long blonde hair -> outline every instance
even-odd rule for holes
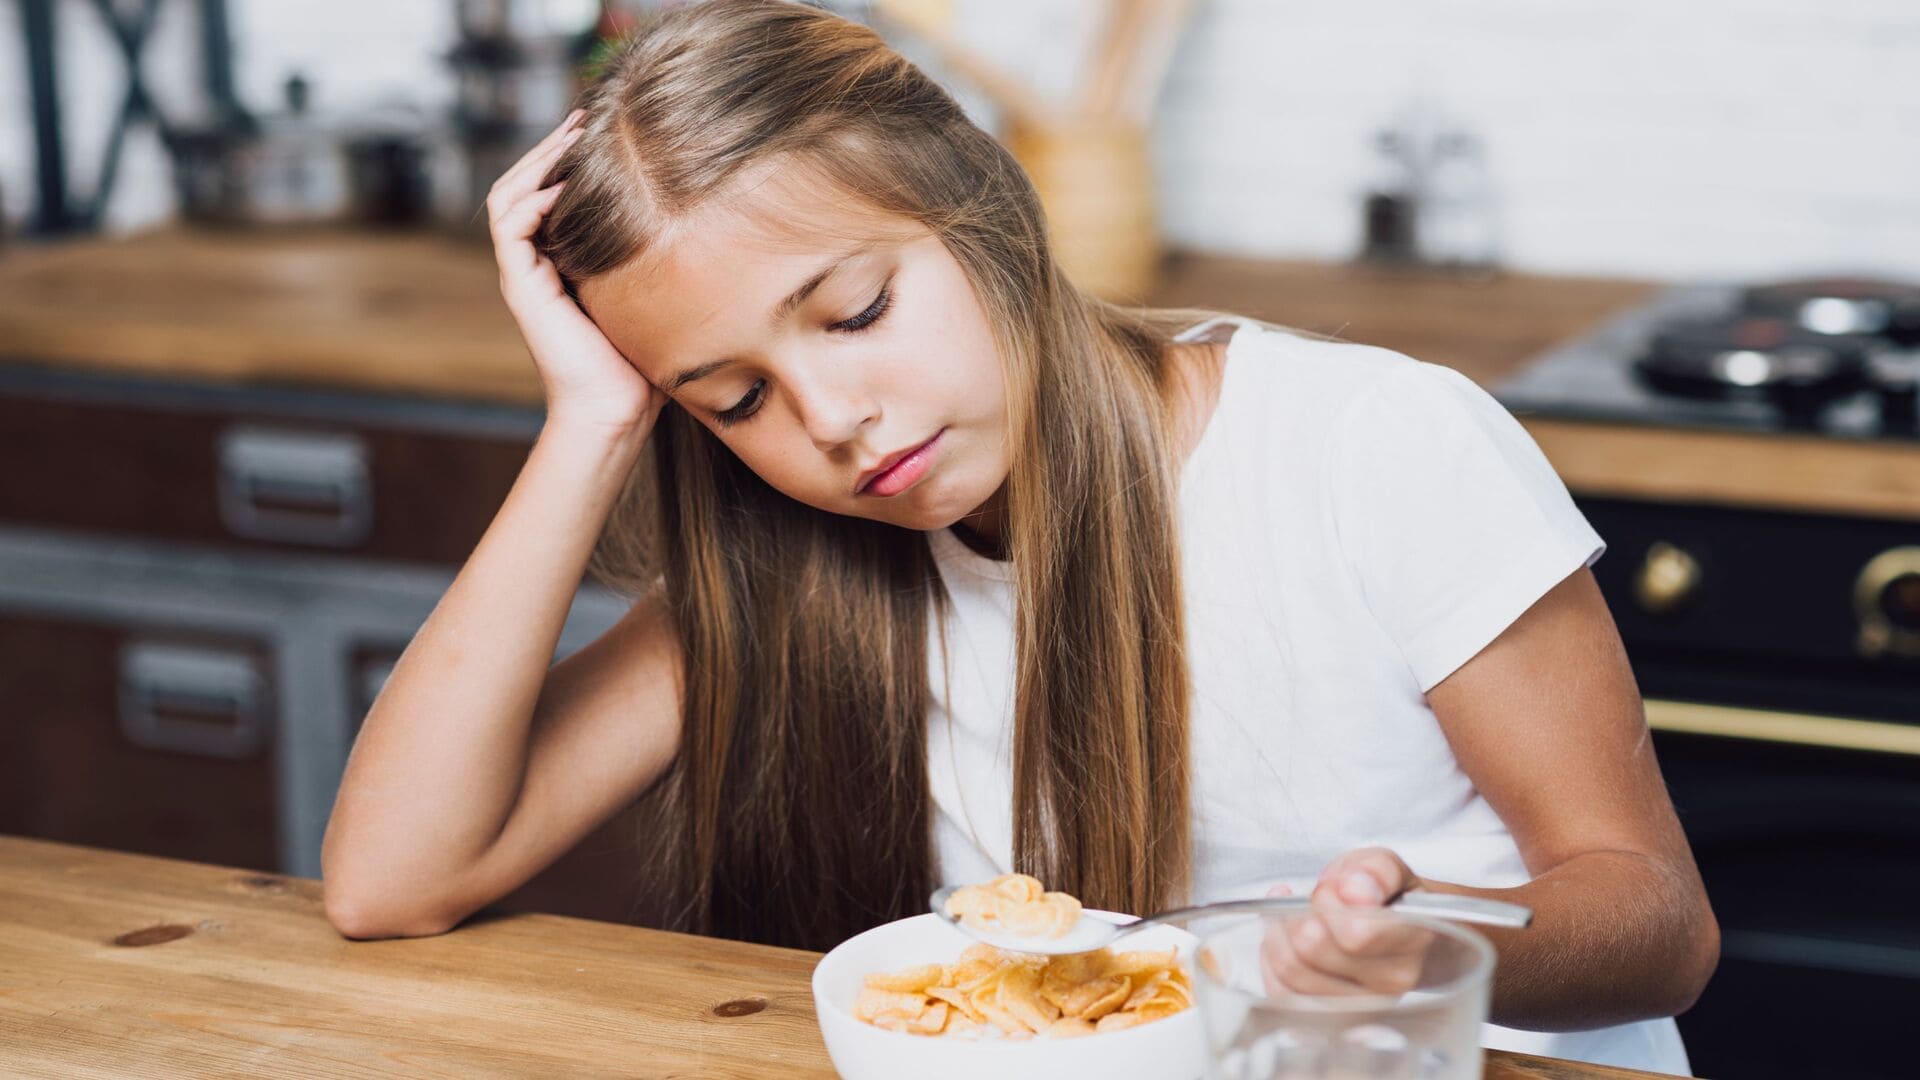
[[[1007,540],[1016,586],[1013,852],[1017,867],[1098,907],[1145,913],[1185,899],[1190,873],[1188,693],[1176,511],[1175,381],[1164,358],[1176,330],[1221,312],[1120,307],[1079,292],[1052,259],[1042,207],[1024,171],[947,93],[865,26],[792,0],[715,0],[654,17],[620,46],[584,97],[585,132],[543,182],[569,182],[535,240],[571,289],[650,251],[671,227],[754,165],[775,159],[815,170],[848,199],[936,232],[974,285],[1006,367],[1012,444]],[[672,812],[664,851],[678,901],[670,925],[694,931],[821,949],[881,921],[925,910],[933,863],[926,755],[929,624],[946,602],[924,533],[819,511],[781,495],[745,466],[697,420],[669,404],[649,442],[653,466],[637,470],[594,555],[594,574],[631,591],[662,580],[685,658],[682,749],[655,796]]]

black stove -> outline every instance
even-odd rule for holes
[[[1722,927],[1721,966],[1697,1005],[1678,1020],[1696,1072],[1709,1076],[1891,1080],[1914,1076],[1911,1018],[1920,1012],[1920,803],[1920,521],[1575,493],[1574,498],[1610,549],[1593,569],[1635,670],[1662,770]],[[1920,441],[1914,398],[1920,382],[1920,287],[1858,277],[1759,284],[1679,286],[1538,357],[1493,394],[1516,414],[1641,425],[1868,440]]]
[[[1920,286],[1858,277],[1828,277],[1754,285],[1705,284],[1676,287],[1545,354],[1494,392],[1512,412],[1594,420],[1753,431],[1782,430],[1846,438],[1920,440]]]

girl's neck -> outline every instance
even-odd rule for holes
[[[1002,560],[1006,558],[1006,487],[1004,483],[987,502],[951,527],[951,531],[970,549],[991,559]]]

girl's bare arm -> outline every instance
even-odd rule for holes
[[[1543,1031],[1581,1030],[1684,1012],[1693,1003],[1718,963],[1719,931],[1693,858],[1660,776],[1631,668],[1592,572],[1583,567],[1553,588],[1481,652],[1429,691],[1428,698],[1461,766],[1509,828],[1533,879],[1513,888],[1473,887],[1421,878],[1390,849],[1374,847],[1346,853],[1324,869],[1312,898],[1325,926],[1303,933],[1311,919],[1296,923],[1274,950],[1276,975],[1286,984],[1310,992],[1404,990],[1418,974],[1418,954],[1391,928],[1345,917],[1342,907],[1374,906],[1408,888],[1482,896],[1530,906],[1535,918],[1527,930],[1485,930],[1499,952],[1489,1018],[1506,1026]]]
[[[1636,683],[1610,613],[1590,570],[1582,568],[1551,590],[1476,657],[1431,690],[1429,700],[1463,768],[1511,830],[1534,880],[1511,890],[1435,887],[1508,899],[1533,906],[1536,919],[1529,930],[1490,932],[1501,955],[1491,1008],[1495,1022],[1538,1030],[1571,1030],[1683,1012],[1690,1007],[1718,963],[1719,931],[1689,846],[1660,775]]]
[[[507,499],[463,568],[398,662],[355,742],[322,846],[327,917],[349,937],[438,933],[532,876],[656,778],[676,751],[679,655],[657,599],[644,599],[604,637],[549,671],[552,654],[594,544],[665,402],[567,294],[556,269],[531,241],[562,185],[538,186],[580,131],[576,111],[496,181],[486,201],[503,296],[524,337],[545,391],[547,422]]]
[[[549,670],[551,656],[595,538],[644,439],[552,424],[541,435],[503,507],[455,581],[400,658],[356,739],[322,846],[326,912],[337,929],[351,938],[439,933],[527,880],[650,784],[669,763],[676,748],[679,702],[677,646],[658,596],[645,596],[605,635]]]

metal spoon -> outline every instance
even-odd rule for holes
[[[930,898],[931,910],[971,937],[1003,949],[1036,954],[1057,955],[1093,951],[1149,926],[1198,916],[1307,909],[1311,901],[1306,897],[1271,897],[1214,903],[1172,910],[1125,924],[1112,923],[1083,911],[1078,921],[1065,935],[1046,938],[975,928],[946,913],[946,901],[958,887],[950,886],[935,891]],[[1385,906],[1401,913],[1504,928],[1526,928],[1533,917],[1530,907],[1475,897],[1413,890],[1400,895]]]

